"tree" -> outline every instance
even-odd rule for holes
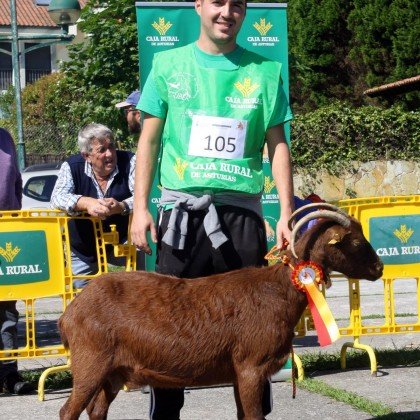
[[[332,98],[343,99],[351,95],[350,77],[346,61],[351,33],[347,30],[347,17],[352,3],[346,0],[291,0],[288,5],[289,29],[289,47],[291,58],[291,96],[295,106],[299,109],[306,110],[313,109],[327,104]]]
[[[98,8],[97,0],[89,0],[82,12],[79,27],[86,35],[87,39],[84,43],[69,46],[69,53],[70,61],[63,64],[62,69],[65,75],[60,84],[60,89],[63,94],[70,94],[71,98],[68,103],[64,104],[64,112],[77,123],[79,127],[94,121],[109,125],[122,138],[126,138],[127,133],[126,122],[117,111],[114,105],[123,99],[132,91],[139,88],[137,33],[135,3],[131,0],[116,0],[104,2],[104,7]],[[131,148],[135,139],[129,144],[124,145]]]
[[[418,41],[420,37],[420,3],[415,0],[353,0],[354,8],[349,15],[348,25],[353,34],[349,56],[349,63],[353,70],[354,77],[353,84],[359,92],[367,88],[396,81],[400,79],[414,76],[420,74],[420,63],[418,59],[420,55],[420,46]],[[413,92],[404,96],[393,97],[389,102],[399,102],[404,103],[410,108],[417,108],[419,95]]]

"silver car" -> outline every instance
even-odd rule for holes
[[[50,209],[50,200],[53,189],[58,176],[58,173],[62,163],[47,163],[43,164],[33,165],[26,168],[21,172],[23,184],[22,209],[28,209],[41,208]]]

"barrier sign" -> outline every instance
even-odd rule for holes
[[[0,285],[11,285],[31,283],[46,281],[49,279],[49,271],[48,254],[46,238],[44,231],[27,231],[23,232],[16,232],[0,233]]]
[[[362,224],[364,233],[384,263],[384,271],[383,278],[416,277],[420,276],[420,195],[411,195],[413,196],[379,197],[339,201],[339,206],[348,210],[349,214],[357,218]]]
[[[420,215],[412,215],[410,216],[376,217],[370,219],[369,232],[370,230],[370,241],[376,252],[381,258],[385,265],[396,265],[420,263]]]
[[[65,226],[65,220],[62,213],[55,211],[44,212],[34,211],[19,211],[14,212],[2,212],[0,222],[0,300],[12,300],[24,297],[29,299],[56,295],[64,292],[64,285],[65,249],[63,241]]]

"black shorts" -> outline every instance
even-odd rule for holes
[[[175,250],[170,246],[162,242],[162,237],[166,231],[170,216],[171,210],[164,211],[159,214],[156,272],[184,278],[193,278],[225,272],[249,266],[259,266],[266,265],[264,258],[267,252],[267,247],[265,227],[262,218],[252,211],[232,206],[220,206],[217,210],[223,233],[228,237],[228,241],[217,249],[213,248],[203,226],[203,221],[206,211],[189,211],[188,230],[184,250]]]

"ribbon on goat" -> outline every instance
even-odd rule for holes
[[[340,336],[340,332],[333,316],[323,295],[317,286],[323,281],[323,274],[322,267],[312,261],[307,262],[302,262],[292,269],[292,282],[298,289],[306,293],[309,306],[318,336],[318,340],[321,346],[325,346],[330,344],[337,340]]]

